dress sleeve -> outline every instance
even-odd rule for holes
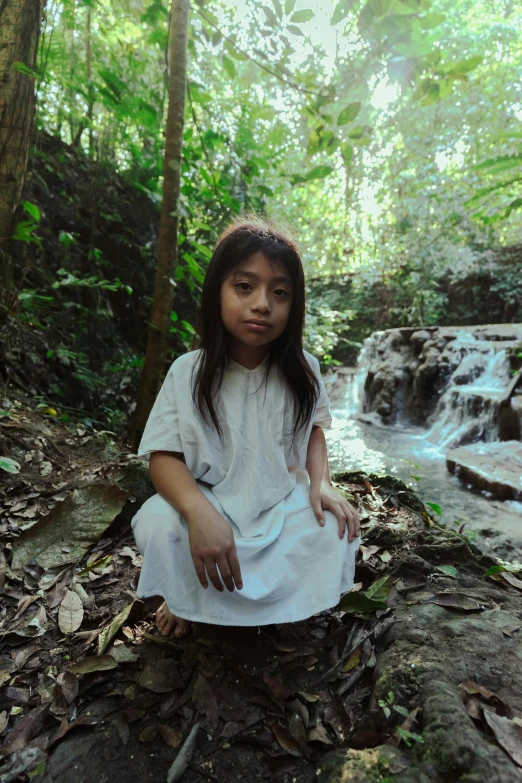
[[[314,370],[319,382],[320,391],[313,419],[313,424],[319,426],[323,429],[331,429],[332,423],[332,417],[330,409],[330,405],[325,385],[320,372],[320,366],[318,360],[314,357],[311,356]]]
[[[148,460],[150,459],[150,453],[154,451],[164,451],[183,452],[179,428],[178,413],[175,388],[174,375],[176,370],[174,362],[170,368],[155,401],[149,416],[138,448],[137,457]]]

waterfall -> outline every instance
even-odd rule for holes
[[[364,410],[364,387],[369,368],[377,355],[377,348],[382,332],[375,332],[365,339],[357,360],[357,370],[353,377],[352,388],[353,390],[350,408],[350,412],[354,415]]]
[[[495,350],[494,343],[475,340],[470,333],[459,335],[459,346],[454,341],[454,349],[461,349],[461,360],[451,376],[448,386],[438,403],[435,411],[430,418],[432,425],[424,437],[429,442],[437,446],[442,450],[477,441],[493,441],[499,439],[498,413],[498,405],[510,381],[510,363],[505,349]]]

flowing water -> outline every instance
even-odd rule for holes
[[[489,402],[502,394],[509,379],[509,368],[504,351],[494,351],[490,346],[474,346],[480,350],[473,353],[464,350],[463,362],[458,369],[469,371],[472,362],[481,367],[470,374],[478,376],[469,383],[450,387],[440,400],[429,429],[413,427],[403,422],[393,426],[378,426],[358,420],[364,381],[373,350],[370,339],[361,353],[356,374],[339,372],[325,378],[333,416],[332,430],[326,431],[330,471],[357,470],[394,475],[416,489],[423,501],[436,504],[442,509],[441,519],[449,527],[459,527],[464,523],[472,538],[484,550],[499,549],[502,556],[511,550],[506,540],[516,549],[516,559],[522,560],[522,502],[495,500],[483,492],[472,491],[446,469],[445,456],[447,449],[466,435],[473,436],[473,440],[496,440],[494,420]]]

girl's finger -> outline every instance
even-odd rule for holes
[[[218,559],[217,563],[221,577],[227,588],[230,592],[234,592],[234,584],[230,568],[227,560],[225,554]]]
[[[320,500],[311,502],[311,504],[316,518],[320,526],[324,526],[325,523],[324,516]]]
[[[205,589],[208,588],[208,583],[205,571],[204,563],[202,558],[198,557],[193,559],[195,569],[199,580],[201,584]]]
[[[237,557],[237,553],[235,547],[228,554],[228,563],[237,589],[242,589],[243,586],[240,565]]]
[[[215,561],[209,558],[205,560],[205,565],[209,579],[217,590],[221,592],[225,589],[224,588],[219,577]]]
[[[348,525],[349,529],[349,541],[350,543],[354,541],[356,537],[360,535],[360,524],[358,519],[358,515],[357,515],[352,512],[349,521]]]
[[[334,512],[338,522],[339,537],[341,540],[344,536],[347,521],[344,512],[340,506]]]

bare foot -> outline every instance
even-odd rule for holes
[[[174,629],[174,636],[179,637],[184,636],[189,629],[190,625],[189,621],[177,617],[171,613],[165,601],[158,609],[156,613],[156,625],[161,634],[169,637]]]

